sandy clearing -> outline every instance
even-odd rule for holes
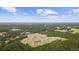
[[[67,32],[67,30],[56,30],[54,31],[63,32]]]
[[[71,31],[70,33],[73,34],[79,33],[79,29],[75,28],[71,28],[70,32]],[[62,30],[55,29],[57,30],[54,31],[63,32],[68,32],[68,31],[64,29]]]
[[[79,29],[73,28],[71,29],[72,33],[71,31],[72,34],[79,33]]]
[[[68,40],[68,39],[60,37],[48,37],[44,34],[45,35],[36,33],[35,34],[31,34],[27,37],[29,38],[23,38],[25,39],[21,40],[21,43],[25,44],[29,44],[30,46],[35,47],[40,46],[45,44],[50,43],[53,41],[58,40],[65,41],[63,40]]]
[[[9,29],[12,31],[18,31],[22,29],[20,29]]]

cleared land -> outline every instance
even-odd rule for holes
[[[45,44],[50,43],[53,41],[58,40],[65,41],[63,40],[68,40],[68,39],[60,37],[47,37],[47,35],[43,34],[36,33],[28,35],[28,38],[23,38],[25,39],[21,40],[21,43],[26,44],[27,44],[33,47],[37,47]]]
[[[73,34],[79,33],[79,29],[75,28],[71,28],[69,31],[71,31],[72,35]],[[61,29],[57,29],[54,31],[63,32],[68,32],[68,30],[64,29],[60,30]]]

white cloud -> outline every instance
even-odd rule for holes
[[[56,11],[47,9],[44,11],[48,14],[58,14]]]
[[[43,13],[44,10],[42,9],[37,9],[37,11],[36,11],[38,14]]]
[[[75,13],[79,13],[79,9],[72,9],[72,12]]]
[[[37,9],[36,13],[37,11],[37,14],[45,16],[51,14],[56,14],[57,16],[58,13],[56,11],[48,9]]]
[[[44,17],[39,17],[42,19],[54,20],[56,20],[60,17],[56,16],[46,16]]]
[[[9,12],[16,14],[16,10],[17,11],[15,7],[3,7],[1,8]]]
[[[54,20],[58,19],[58,16],[48,16],[47,19],[50,20]]]

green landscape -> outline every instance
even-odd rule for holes
[[[79,24],[75,23],[71,23],[70,25],[70,23],[60,24],[61,23],[57,24],[51,23],[52,24],[46,23],[42,24],[38,23],[38,24],[36,23],[32,24],[34,23],[29,24],[31,23],[27,24],[18,24],[12,23],[14,24],[1,24],[0,27],[0,51],[79,51],[79,26],[78,28]],[[33,38],[30,37],[32,36]]]

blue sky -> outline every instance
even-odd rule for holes
[[[79,7],[0,7],[0,22],[79,22]]]

